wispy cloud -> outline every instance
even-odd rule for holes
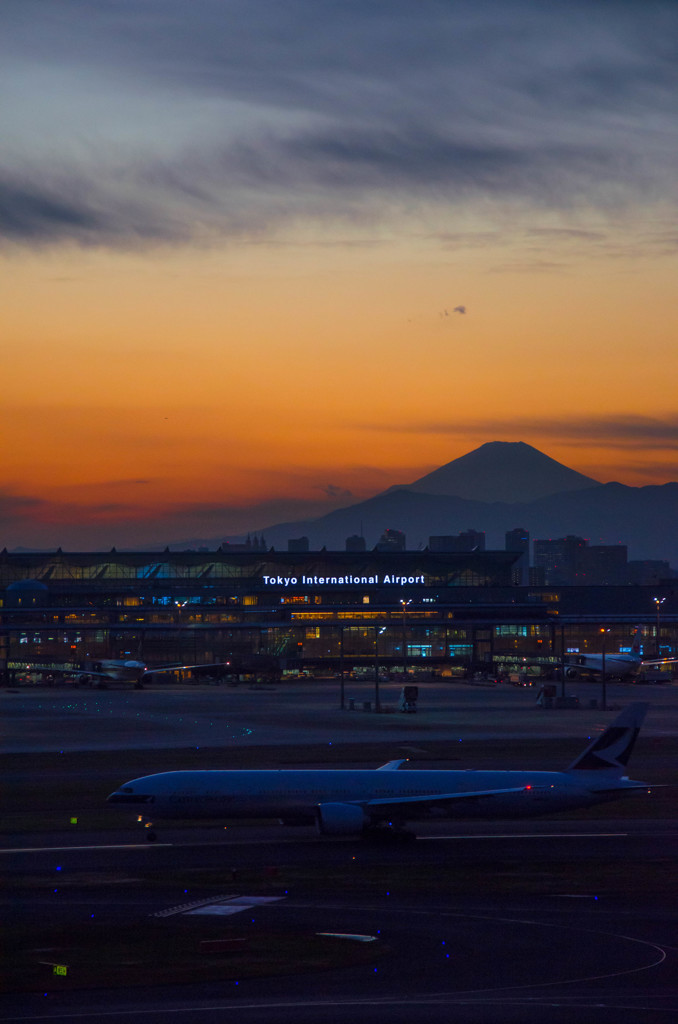
[[[79,0],[6,0],[1,13],[6,28],[0,48],[5,84],[14,98],[4,116],[5,155],[0,170],[0,230],[6,239],[27,245],[68,241],[118,247],[269,235],[291,221],[381,220],[397,209],[505,200],[564,210],[581,203],[609,211],[639,198],[669,201],[674,180],[677,67],[672,42],[678,35],[678,8],[660,0],[611,4],[598,0],[576,0],[565,7],[528,0],[492,0],[488,3],[395,0],[387,6],[302,0],[286,4],[175,0],[151,6],[144,0],[84,6]],[[571,238],[597,240],[574,228]]]
[[[107,550],[113,545],[119,548],[145,546],[152,548],[174,542],[197,541],[203,538],[223,538],[264,530],[274,524],[317,518],[330,510],[327,499],[307,500],[281,497],[249,504],[235,504],[199,501],[182,503],[139,506],[132,503],[100,502],[84,506],[62,501],[42,501],[27,497],[12,499],[5,509],[0,502],[0,526],[8,549],[26,544],[29,537],[32,547],[77,550]]]
[[[332,484],[328,484],[317,488],[320,490],[332,501],[339,501],[353,497],[351,490]]]
[[[568,417],[540,418],[518,417],[505,420],[493,419],[471,420],[435,420],[404,424],[383,423],[379,424],[363,424],[362,429],[368,429],[409,433],[438,434],[448,434],[456,437],[481,436],[486,439],[512,439],[541,437],[591,445],[598,442],[604,443],[606,447],[639,447],[678,450],[678,416],[659,419],[644,416],[619,414],[599,417]]]

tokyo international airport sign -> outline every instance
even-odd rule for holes
[[[265,586],[272,587],[317,586],[327,585],[336,586],[377,585],[389,585],[402,586],[418,584],[425,584],[425,574],[407,576],[390,574],[363,576],[352,575],[334,576],[304,575],[300,576],[263,575],[262,579]]]

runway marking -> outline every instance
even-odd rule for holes
[[[208,904],[187,913],[197,915],[201,914],[222,916],[220,915],[229,916],[256,907],[283,900],[285,897],[250,897],[242,896],[217,904]]]
[[[514,833],[471,835],[448,835],[418,836],[418,841],[427,840],[464,840],[487,839],[511,839],[548,838],[580,838],[629,837],[632,833],[626,832],[564,832],[562,833]],[[634,833],[633,834],[644,835],[646,833]]]
[[[173,846],[175,844],[167,843],[156,843],[152,844],[148,842],[140,844],[115,844],[48,847],[20,848],[6,848],[0,849],[0,854],[23,853],[51,853],[77,851],[114,850],[137,849],[164,848]]]
[[[177,914],[189,912],[191,909],[230,899],[225,895],[224,897],[212,897],[205,899],[188,902],[162,911],[155,912],[148,916],[156,918],[163,918],[173,916]]]
[[[590,1009],[598,1014],[601,1009],[614,1010],[650,1011],[656,1014],[675,1014],[675,1007],[668,1007],[633,1003],[605,1002],[600,996],[578,997],[558,996],[549,998],[470,998],[466,995],[446,992],[418,996],[400,996],[368,997],[348,999],[316,1000],[298,1000],[263,1002],[245,1002],[203,1005],[199,1004],[185,1007],[150,1009],[95,1010],[70,1013],[13,1017],[3,1017],[4,1022],[19,1022],[67,1019],[97,1019],[105,1017],[129,1019],[131,1013],[136,1017],[164,1016],[189,1014],[193,1015],[227,1011],[235,1014],[250,1010],[285,1010],[336,1007],[421,1007],[443,1005],[472,1006],[486,1006],[567,1007],[580,1010]]]
[[[510,985],[489,989],[470,989],[464,994],[471,995],[475,992],[482,993],[490,992],[517,991],[529,989],[537,989],[609,979],[642,972],[658,966],[666,960],[668,946],[661,946],[651,941],[617,933],[547,922],[518,918],[493,917],[489,918],[485,915],[441,911],[443,915],[462,919],[469,918],[479,920],[499,921],[510,924],[523,924],[541,928],[579,932],[627,941],[648,947],[659,954],[658,958],[644,965],[609,973],[552,981],[519,985]]]
[[[316,936],[329,937],[366,943],[377,941],[377,936],[364,934],[353,934],[333,932],[317,932]]]
[[[164,918],[181,914],[190,915],[196,915],[200,914],[229,916],[257,906],[264,905],[282,900],[285,897],[267,896],[225,896],[221,897],[212,897],[183,904],[148,915],[155,918]]]
[[[74,845],[53,847],[1,848],[0,854],[25,853],[51,853],[75,851],[120,850],[175,848],[199,846],[223,846],[250,845],[252,839],[240,839],[226,843],[190,843],[148,842],[129,844]],[[627,837],[633,835],[646,836],[672,835],[675,833],[589,832],[564,832],[560,833],[500,833],[452,835],[421,835],[417,837],[419,842],[426,841],[448,841],[502,839],[522,839],[537,838],[544,839],[569,837],[580,838]],[[280,842],[287,843],[299,842],[298,840],[282,836]]]

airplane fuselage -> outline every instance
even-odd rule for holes
[[[374,813],[381,802],[397,801],[397,808],[385,808],[384,817],[395,817],[401,820],[421,820],[432,817],[477,817],[481,818],[533,816],[598,803],[607,798],[601,787],[600,773],[520,771],[445,771],[411,770],[385,772],[374,770],[307,770],[209,771],[181,771],[164,773],[133,780],[115,794],[113,802],[139,804],[139,810],[154,818],[224,818],[277,818],[292,823],[315,820],[319,806],[330,804],[369,804]],[[460,795],[461,800],[449,799],[450,795]],[[440,794],[441,804],[436,804],[435,795]]]
[[[602,674],[604,668],[607,676],[622,679],[635,676],[639,673],[642,663],[640,658],[630,654],[624,654],[606,655],[604,659],[602,654],[581,654],[568,659],[566,663],[566,671],[571,676],[581,673],[589,673]]]
[[[565,771],[459,770],[399,770],[403,760],[391,761],[377,769],[314,769],[173,771],[130,780],[109,796],[109,803],[134,805],[141,821],[153,819],[231,819],[278,818],[285,824],[316,823],[321,835],[356,835],[386,826],[398,830],[405,822],[437,818],[515,818],[541,815],[608,801],[648,787],[629,779],[624,772],[648,705],[640,702],[628,706]]]

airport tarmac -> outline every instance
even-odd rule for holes
[[[579,696],[580,707],[544,710],[536,705],[537,689],[506,685],[486,686],[436,680],[420,683],[416,714],[398,712],[399,684],[380,682],[378,696],[374,682],[346,682],[342,711],[339,680],[292,681],[273,686],[201,686],[103,690],[19,688],[0,691],[0,750],[6,753],[53,751],[164,749],[192,747],[238,747],[385,741],[414,746],[425,740],[445,740],[456,743],[471,739],[522,738],[584,738],[608,725],[622,707],[635,700],[649,701],[650,708],[643,728],[643,736],[678,736],[678,686],[606,685],[606,710],[602,710],[602,687],[596,682],[567,686],[566,694]]]
[[[627,1024],[666,1019],[678,1012],[678,955],[675,908],[670,900],[635,890],[620,899],[581,888],[557,890],[545,881],[561,870],[580,884],[598,870],[606,878],[627,862],[651,873],[676,860],[678,844],[676,821],[625,821],[621,804],[618,819],[604,821],[431,824],[416,842],[405,847],[370,848],[354,842],[321,842],[312,830],[254,826],[221,833],[217,842],[201,831],[163,830],[157,844],[139,843],[134,831],[60,835],[36,832],[15,837],[2,852],[2,863],[11,880],[6,915],[75,923],[97,917],[143,929],[150,914],[164,913],[189,899],[211,899],[215,890],[185,893],[190,884],[175,875],[228,865],[239,873],[263,868],[325,877],[321,891],[298,880],[282,900],[258,906],[242,925],[292,931],[375,934],[388,944],[389,953],[380,963],[288,977],[109,990],[8,994],[0,1001],[0,1019],[7,1021],[141,1021],[258,1022],[433,1022],[454,1020],[468,1024],[566,1024],[594,1019],[597,1024]],[[625,705],[639,699],[651,703],[641,738],[678,737],[676,688],[607,685],[607,711],[588,706],[602,695],[596,683],[567,688],[581,697],[579,709],[539,709],[534,689],[441,682],[420,683],[418,713],[398,713],[399,685],[380,683],[381,714],[375,713],[375,683],[346,683],[346,709],[341,710],[338,680],[287,682],[276,687],[193,687],[134,690],[11,690],[0,693],[2,740],[7,765],[25,763],[24,753],[62,751],[126,751],[167,751],[190,747],[279,749],[303,762],[306,745],[355,744],[387,743],[414,756],[432,740],[460,745],[469,740],[506,741],[520,757],[522,738],[573,739],[573,755]],[[370,876],[394,868],[428,880],[419,895],[374,886],[369,897],[340,886],[339,875],[358,857]],[[501,896],[481,884],[462,892],[441,880],[469,868],[500,881]],[[63,775],[64,787],[82,776],[76,767]],[[507,870],[517,872],[508,889],[501,880]],[[45,885],[58,871],[60,882]]]
[[[240,908],[226,906],[233,893],[159,881],[143,886],[130,877],[84,884],[62,879],[53,887],[25,891],[20,912],[85,929],[91,917],[150,933],[149,922],[201,911],[235,910],[223,918],[229,934],[254,935],[262,931],[280,935],[329,933],[373,938],[386,946],[385,955],[371,963],[279,977],[234,978],[230,969],[222,980],[103,989],[5,994],[0,1000],[0,1019],[5,1021],[114,1022],[133,1024],[166,1019],[214,1024],[228,1021],[264,1024],[331,1021],[340,1024],[356,1022],[495,1024],[571,1024],[634,1024],[671,1018],[678,1010],[678,951],[675,941],[675,910],[669,901],[633,893],[628,898],[587,890],[540,891],[539,883],[526,892],[487,893],[481,882],[466,892],[449,892],[443,883],[418,893],[401,892],[390,883],[373,886],[369,894],[333,887],[307,892],[299,883],[270,900],[246,888],[237,890]],[[435,862],[448,866],[454,854],[438,841],[423,844],[426,872],[434,878]],[[406,858],[413,872],[422,871],[419,849],[388,850],[388,859]],[[540,842],[539,861],[525,863],[524,872],[548,874],[548,847]],[[489,874],[506,868],[506,850],[500,847],[483,868]],[[331,844],[331,855],[348,857],[348,844]],[[158,851],[137,851],[138,863]],[[553,836],[551,851],[562,845],[562,837]],[[376,871],[384,856],[372,852]],[[304,856],[313,862],[315,842]],[[276,857],[275,843],[266,852]]]

